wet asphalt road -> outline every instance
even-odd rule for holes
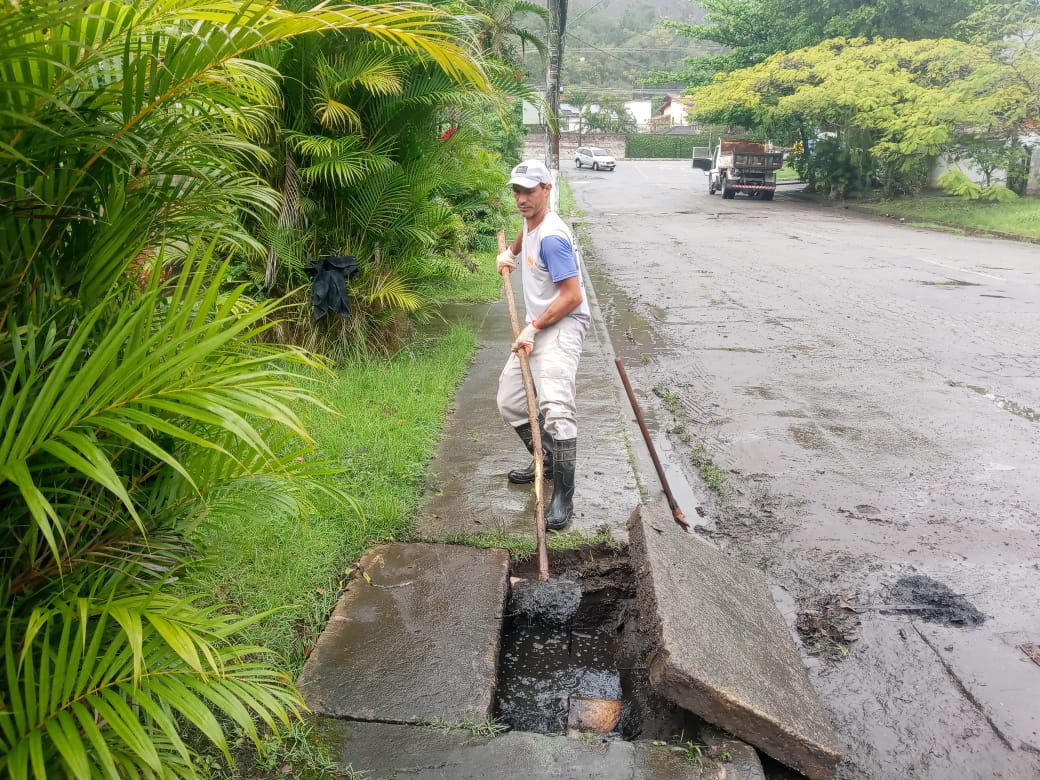
[[[793,631],[800,614],[811,631],[803,648],[811,676],[843,739],[847,755],[841,778],[1040,778],[1040,670],[1018,646],[1040,642],[1040,246],[935,233],[843,209],[813,207],[782,191],[772,203],[707,195],[705,176],[684,162],[622,161],[615,172],[566,171],[591,243],[587,263],[617,351],[627,356],[633,381],[656,404],[655,419],[671,430],[672,461],[683,461],[702,503],[702,532],[766,571]],[[888,587],[906,575],[923,575],[965,597],[989,619],[976,629],[923,621],[921,604],[892,604]],[[697,480],[695,462],[704,475],[726,475],[718,491]]]

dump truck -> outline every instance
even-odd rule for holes
[[[771,143],[742,139],[728,139],[722,138],[713,151],[708,147],[694,147],[692,166],[707,172],[709,195],[721,190],[723,199],[733,199],[738,191],[766,200],[773,200],[776,184],[776,171],[783,166],[783,152],[774,150]]]

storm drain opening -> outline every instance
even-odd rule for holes
[[[519,615],[507,615],[504,619],[494,717],[514,730],[575,736],[597,735],[607,740],[673,739],[675,735],[696,733],[704,722],[653,693],[647,676],[648,646],[639,628],[635,581],[626,548],[595,544],[570,551],[550,551],[550,570],[554,578],[575,580],[582,587],[582,601],[574,618],[564,627],[536,624]],[[513,562],[510,576],[530,580],[537,575],[534,561]]]

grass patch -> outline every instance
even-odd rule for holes
[[[342,468],[327,483],[345,490],[357,499],[362,514],[349,511],[318,495],[306,516],[291,516],[270,506],[276,503],[243,487],[224,504],[249,508],[235,513],[216,506],[192,539],[207,559],[180,584],[185,593],[201,593],[208,603],[225,604],[242,615],[273,614],[241,632],[241,641],[266,647],[288,660],[287,675],[295,677],[336,601],[354,560],[374,542],[406,537],[414,530],[428,463],[435,450],[445,418],[477,345],[473,331],[452,325],[420,340],[390,359],[368,358],[351,360],[329,372],[316,372],[300,379],[330,408],[299,410],[314,442],[314,457]],[[288,729],[265,737],[265,750],[258,755],[242,736],[234,750],[242,759],[243,771],[229,770],[219,756],[205,751],[203,759],[214,778],[254,777],[253,770],[308,779],[333,777],[360,780],[368,776],[338,764],[320,728],[295,721]],[[502,295],[493,252],[475,255],[473,272],[423,291],[437,301],[492,301]],[[489,735],[498,728],[492,720],[485,723],[443,725]]]
[[[304,382],[317,384],[317,394],[331,410],[305,409],[304,422],[315,441],[315,458],[335,463],[344,470],[329,480],[354,495],[361,507],[362,517],[317,496],[307,517],[295,517],[264,508],[243,517],[215,511],[194,539],[208,560],[194,572],[185,587],[247,615],[276,610],[273,616],[247,630],[243,639],[266,646],[290,660],[293,669],[299,670],[305,647],[312,643],[336,600],[345,567],[375,540],[390,540],[406,535],[413,529],[428,460],[432,457],[444,419],[476,346],[474,334],[456,326],[435,339],[420,340],[390,360],[372,358],[351,360],[328,374],[312,373]],[[440,301],[491,301],[501,296],[501,281],[496,272],[494,254],[481,252],[474,257],[475,272],[433,287],[427,292]],[[249,503],[244,493],[230,503]],[[270,504],[257,496],[256,506]]]
[[[208,559],[185,586],[248,616],[276,608],[272,616],[246,630],[244,640],[266,646],[288,659],[296,672],[302,663],[304,647],[312,644],[336,598],[343,568],[374,541],[395,539],[413,530],[428,461],[440,436],[443,421],[475,348],[474,334],[456,326],[436,341],[420,342],[389,360],[369,359],[351,361],[331,373],[311,377],[329,410],[306,409],[305,424],[315,441],[315,457],[338,464],[344,471],[328,478],[357,498],[364,516],[347,511],[318,495],[311,513],[304,517],[284,516],[260,501],[257,510],[246,517],[214,515],[199,530],[195,541]]]
[[[291,767],[292,776],[305,780],[320,780],[324,778],[339,778],[343,780],[366,780],[368,775],[340,765],[325,737],[316,733],[314,724],[295,721],[277,738],[272,736],[267,739],[264,752],[257,757],[255,765],[258,770],[274,775],[284,775],[286,766]]]
[[[512,560],[525,561],[536,554],[535,540],[528,535],[517,536],[501,530],[475,534],[460,534],[428,540],[451,544],[456,544],[487,549],[491,548],[507,550]],[[548,533],[546,543],[547,548],[553,550],[570,550],[592,545],[603,544],[621,552],[625,547],[625,543],[614,538],[607,527],[603,526],[591,535],[576,531],[561,533]]]
[[[777,181],[796,181],[801,179],[801,178],[797,171],[788,165],[786,164],[776,172]]]
[[[1006,236],[1034,239],[1040,239],[1040,197],[1026,197],[1003,203],[985,203],[937,194],[922,195],[862,204],[862,207],[881,215],[899,217],[918,223],[994,233]]]
[[[727,481],[726,472],[714,464],[704,447],[694,436],[683,421],[683,409],[680,396],[663,384],[659,384],[653,388],[653,392],[662,400],[666,408],[679,422],[669,429],[669,433],[676,436],[690,448],[690,461],[707,487],[718,494],[723,494]]]
[[[682,417],[683,409],[680,396],[662,384],[654,386],[653,391],[663,402],[667,410],[674,416],[681,419]]]
[[[691,451],[691,461],[697,469],[701,478],[711,490],[717,493],[721,493],[724,489],[726,484],[726,473],[708,459],[706,454],[702,447],[698,446]]]
[[[455,722],[440,720],[434,720],[426,724],[431,729],[442,731],[464,730],[475,736],[488,737],[493,737],[505,732],[509,729],[508,725],[494,718],[487,718],[481,721],[467,720]]]
[[[560,189],[559,196],[559,214],[566,219],[569,214],[577,217],[583,216],[583,212],[578,208],[571,188],[568,181],[562,174],[557,182]]]
[[[707,746],[694,740],[686,739],[684,733],[677,735],[673,735],[670,741],[660,740],[654,740],[651,745],[659,747],[666,747],[672,752],[680,754],[688,764],[699,767],[703,766]]]
[[[473,270],[455,279],[438,280],[424,292],[439,302],[490,302],[498,299],[501,294],[501,279],[497,272],[495,259],[498,253],[475,253],[472,259]],[[506,235],[509,242],[516,234],[515,229],[511,235],[508,229]]]

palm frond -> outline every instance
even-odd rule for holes
[[[314,365],[314,361],[298,350],[252,347],[251,340],[268,327],[279,303],[246,304],[241,290],[221,295],[218,284],[226,269],[211,270],[213,246],[195,248],[170,290],[161,296],[155,274],[150,290],[113,310],[108,301],[89,311],[66,339],[25,336],[17,331],[10,336],[13,353],[17,356],[0,394],[0,414],[10,422],[0,446],[0,488],[7,482],[16,487],[21,502],[7,514],[6,526],[19,528],[20,554],[35,563],[44,547],[59,563],[67,553],[70,530],[55,506],[62,500],[66,472],[85,480],[83,507],[113,496],[144,533],[135,481],[148,475],[119,474],[116,459],[128,449],[172,470],[194,487],[196,480],[173,445],[178,444],[211,450],[231,460],[241,460],[212,436],[214,430],[234,436],[237,451],[250,453],[271,469],[279,468],[279,460],[252,419],[271,421],[300,436],[306,436],[292,404],[311,396],[289,380],[276,360]],[[62,481],[49,481],[52,473]]]
[[[298,168],[300,177],[305,181],[321,183],[329,187],[341,188],[357,184],[366,177],[389,170],[393,167],[393,162],[380,151],[366,146],[360,137],[351,135],[336,138],[298,133],[287,133],[287,139],[291,147],[308,162]]]
[[[53,772],[76,777],[166,776],[175,766],[176,776],[195,777],[191,750],[183,739],[181,721],[190,724],[232,761],[224,726],[213,713],[220,713],[261,747],[257,721],[275,729],[299,714],[303,704],[282,671],[258,659],[263,649],[237,643],[234,638],[246,625],[264,616],[245,620],[150,590],[119,596],[104,586],[99,593],[81,589],[33,610],[24,622],[7,613],[3,644],[2,699],[9,705],[0,710],[0,770],[11,777],[48,776]]]

